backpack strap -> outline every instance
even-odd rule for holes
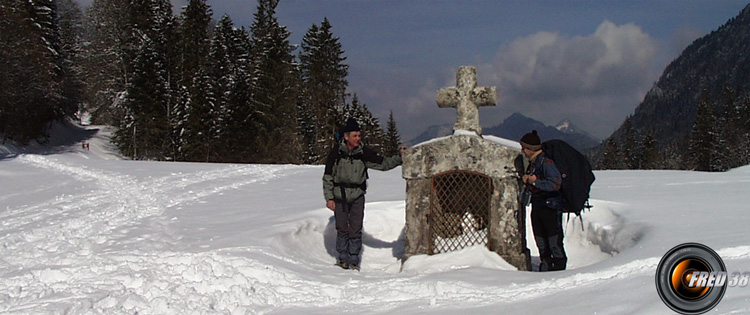
[[[334,163],[326,163],[331,165],[330,171],[327,164],[326,173],[333,175],[333,171],[339,163],[339,161],[347,157],[353,160],[360,160],[364,161],[365,150],[370,149],[365,146],[363,149],[363,153],[359,153],[354,155],[345,156],[338,147],[335,147],[333,151],[329,155],[329,162],[332,158]],[[370,178],[365,164],[365,181],[361,183],[345,183],[335,182],[333,183],[334,187],[339,187],[341,194],[343,200],[346,201],[346,197],[345,188],[359,188],[366,192],[367,186],[366,180]]]

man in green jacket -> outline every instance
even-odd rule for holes
[[[394,168],[402,163],[402,156],[383,157],[366,146],[361,144],[361,129],[354,118],[349,118],[343,130],[343,138],[331,151],[328,157],[323,178],[323,190],[327,208],[334,211],[337,232],[336,245],[336,250],[338,254],[336,265],[346,269],[354,269],[359,270],[360,254],[362,247],[362,230],[364,214],[365,194],[367,187],[367,169],[372,168],[377,170],[386,171]],[[401,156],[406,148],[401,148]]]

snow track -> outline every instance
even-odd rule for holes
[[[179,237],[166,232],[140,236],[133,240],[123,241],[130,228],[143,220],[167,226],[170,220],[163,215],[170,207],[181,207],[229,190],[299,172],[300,168],[287,166],[227,165],[215,169],[169,175],[141,180],[131,175],[62,162],[52,157],[23,155],[16,159],[25,165],[66,176],[83,186],[78,193],[62,195],[35,205],[10,209],[0,214],[4,227],[0,240],[1,270],[6,279],[0,286],[0,311],[13,312],[65,310],[74,313],[96,312],[117,313],[145,312],[150,313],[181,313],[187,310],[197,313],[242,313],[301,308],[314,304],[321,308],[334,307],[355,310],[365,305],[386,309],[419,301],[425,306],[464,301],[466,306],[478,307],[502,299],[531,299],[561,291],[573,285],[596,285],[609,279],[642,272],[654,266],[653,260],[633,262],[625,266],[589,274],[577,274],[554,280],[542,280],[530,285],[478,285],[455,279],[440,279],[444,271],[398,273],[400,263],[389,251],[366,245],[365,258],[371,262],[369,271],[321,282],[304,275],[334,268],[323,244],[327,233],[331,233],[330,222],[309,219],[277,237],[274,247],[247,247],[196,253],[174,252],[169,248]],[[371,240],[395,246],[401,228],[388,225],[402,215],[403,201],[384,203],[369,203],[372,217],[365,225]],[[144,242],[146,246],[135,244],[150,237],[159,238]],[[292,269],[277,268],[273,265],[282,265]],[[133,243],[130,249],[122,243]]]
[[[162,216],[169,207],[197,202],[204,198],[232,189],[282,176],[288,167],[269,168],[255,165],[240,166],[233,165],[213,170],[190,173],[174,173],[168,176],[141,181],[127,175],[60,162],[53,158],[34,155],[20,155],[17,160],[27,165],[67,176],[84,186],[91,187],[78,194],[65,194],[35,205],[8,209],[0,213],[3,228],[0,234],[0,274],[11,275],[10,280],[0,284],[0,303],[0,311],[23,311],[24,301],[47,300],[52,309],[57,309],[55,300],[75,301],[75,295],[62,297],[53,293],[61,289],[79,291],[84,297],[86,292],[109,292],[126,282],[131,284],[145,281],[122,279],[117,274],[128,275],[139,270],[172,269],[156,265],[152,262],[180,261],[179,254],[146,252],[134,257],[131,251],[126,257],[116,252],[99,255],[107,246],[114,245],[128,231],[128,227],[148,218],[152,222],[169,222]],[[97,283],[103,274],[111,274],[104,283]],[[171,240],[163,240],[165,233],[159,237],[166,248]],[[129,307],[122,305],[115,305],[121,310]],[[192,256],[187,262],[194,263],[196,258]],[[29,272],[16,272],[22,268]]]
[[[399,259],[404,250],[402,235],[404,215],[403,182],[397,173],[372,173],[373,189],[366,206],[362,272],[342,270],[332,265],[335,234],[331,212],[323,207],[320,191],[321,167],[270,165],[220,165],[117,161],[109,162],[85,161],[76,155],[22,155],[3,162],[2,176],[28,186],[8,190],[0,216],[0,313],[41,314],[200,314],[323,313],[359,312],[376,313],[534,313],[540,303],[553,302],[564,314],[590,311],[604,313],[661,313],[668,310],[659,299],[653,285],[655,269],[665,251],[677,244],[674,229],[662,234],[682,212],[666,206],[668,201],[657,201],[660,211],[675,211],[657,216],[653,209],[639,210],[636,197],[596,199],[594,211],[583,214],[584,230],[573,217],[566,227],[566,246],[570,259],[570,270],[551,273],[518,272],[482,246],[436,256],[414,256],[402,266]],[[733,270],[745,271],[750,259],[750,246],[729,242],[726,230],[745,231],[732,225],[694,238],[713,247]],[[740,289],[727,291],[728,306],[744,305],[747,296]],[[628,193],[614,176],[615,197]],[[693,219],[681,221],[688,229]],[[29,184],[40,178],[49,182]],[[607,172],[600,179],[607,184]],[[621,199],[635,200],[636,206]],[[681,182],[670,177],[665,182]],[[209,241],[215,235],[220,241]]]

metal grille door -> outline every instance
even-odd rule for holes
[[[489,217],[491,203],[492,183],[491,178],[485,175],[468,171],[452,171],[433,176],[432,182],[429,221],[431,241],[430,246],[430,254],[444,253],[461,249],[473,245],[482,244],[486,245],[489,237],[488,233]]]

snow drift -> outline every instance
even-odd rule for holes
[[[481,246],[434,256],[414,256],[403,264],[404,184],[399,171],[372,172],[367,196],[362,272],[343,270],[333,266],[334,230],[332,214],[324,205],[321,188],[322,166],[169,163],[117,160],[106,146],[106,139],[91,138],[92,150],[83,150],[77,142],[53,152],[22,153],[4,146],[6,154],[0,163],[0,287],[0,313],[147,313],[170,314],[213,313],[235,314],[280,312],[301,313],[363,312],[368,313],[453,313],[457,311],[504,313],[529,313],[543,309],[565,314],[585,313],[663,313],[669,311],[656,294],[654,276],[659,259],[672,247],[683,242],[699,242],[714,248],[723,258],[729,271],[750,271],[745,197],[749,192],[750,168],[745,167],[722,174],[672,171],[600,171],[592,189],[593,211],[584,213],[582,223],[572,217],[565,227],[570,270],[547,273],[520,272]],[[730,288],[714,312],[737,313],[749,311],[750,288]],[[530,237],[532,256],[538,255]]]

